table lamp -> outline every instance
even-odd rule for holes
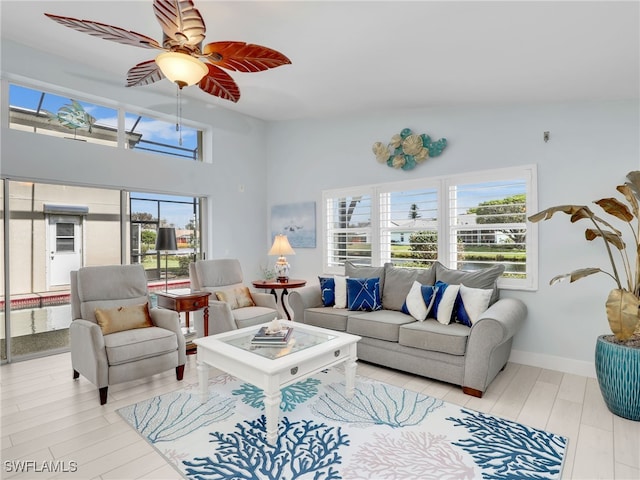
[[[289,264],[284,255],[296,255],[288,240],[286,235],[279,234],[275,236],[273,244],[268,253],[270,255],[278,255],[279,257],[275,264],[274,269],[277,276],[277,280],[280,282],[287,282],[290,268]]]
[[[165,292],[168,292],[168,252],[177,250],[177,246],[175,230],[174,228],[166,227],[159,227],[156,242],[156,252],[164,252],[165,256]]]

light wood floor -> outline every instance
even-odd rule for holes
[[[0,366],[2,462],[0,478],[19,479],[71,478],[76,479],[177,479],[178,475],[153,448],[118,416],[117,409],[158,394],[178,389],[185,383],[197,383],[195,357],[189,355],[183,382],[177,382],[173,370],[144,380],[109,387],[108,404],[99,406],[97,389],[83,378],[73,382],[69,353]],[[358,368],[358,374],[417,391],[477,410],[493,414],[569,437],[569,446],[563,473],[563,479],[640,479],[640,422],[632,422],[612,415],[604,405],[596,380],[517,364],[508,364],[481,399],[464,395],[458,387],[361,363]],[[78,469],[76,473],[42,472],[17,473],[8,471],[18,461],[60,461],[59,465],[70,470],[71,462],[77,462]]]

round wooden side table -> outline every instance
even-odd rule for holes
[[[252,282],[253,286],[260,289],[269,289],[271,294],[275,297],[277,304],[278,300],[276,290],[281,290],[280,300],[283,310],[286,315],[288,320],[292,319],[286,307],[283,296],[288,295],[288,289],[293,288],[298,288],[306,285],[307,281],[299,279],[290,279],[286,281],[281,281],[275,280],[256,280]]]

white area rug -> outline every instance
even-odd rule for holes
[[[261,389],[224,374],[210,380],[209,399],[204,405],[200,403],[197,384],[120,409],[119,414],[158,450],[185,478],[214,480],[225,479],[321,480],[354,479],[398,480],[497,479],[560,479],[567,444],[566,438],[500,418],[459,407],[425,395],[364,378],[358,376],[354,398],[347,399],[344,394],[344,377],[341,371],[329,370],[283,389],[277,445],[267,444]]]

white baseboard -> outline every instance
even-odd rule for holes
[[[549,355],[515,350],[511,350],[509,361],[515,363],[553,370],[560,371],[566,373],[595,378],[596,377],[595,366],[593,362],[582,361]]]

